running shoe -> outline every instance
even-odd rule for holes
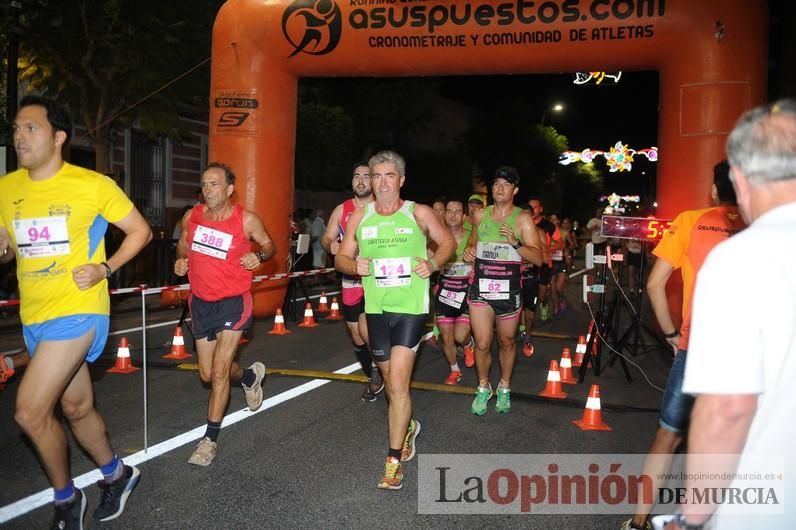
[[[72,502],[55,505],[55,513],[50,528],[54,530],[83,530],[83,520],[86,509],[86,498],[81,489],[75,487],[75,497]]]
[[[471,406],[471,412],[476,415],[483,416],[487,411],[487,403],[493,394],[491,385],[484,387],[480,386],[476,390],[476,394]]]
[[[632,518],[623,522],[619,530],[652,530],[652,525],[649,520],[645,524],[641,526],[634,524]]]
[[[383,489],[396,490],[401,489],[403,476],[401,463],[398,459],[388,456],[385,461],[385,471],[380,481],[377,485],[378,488]]]
[[[524,333],[521,338],[523,345],[522,351],[524,356],[530,358],[534,353],[534,346],[530,336]]]
[[[464,355],[464,362],[466,367],[470,368],[475,365],[474,352],[474,342],[472,338],[471,338],[469,343],[463,347]]]
[[[511,408],[510,395],[510,388],[505,388],[497,387],[497,399],[495,407],[496,412],[501,413],[509,413]]]
[[[408,429],[402,449],[401,458],[402,463],[412,460],[416,454],[415,440],[419,434],[421,429],[421,424],[412,417],[409,424]]]
[[[198,444],[188,461],[188,463],[200,466],[209,466],[212,462],[216,455],[217,449],[217,443],[212,441],[208,437],[204,437]]]
[[[364,402],[373,402],[377,400],[377,395],[371,392],[371,386],[369,381],[364,387],[363,391],[361,395],[361,400]]]
[[[444,382],[444,384],[449,385],[456,385],[461,381],[463,376],[461,371],[456,370],[450,372],[448,376]]]
[[[262,383],[266,375],[266,370],[265,365],[261,362],[255,362],[249,367],[255,374],[255,380],[251,387],[241,384],[244,390],[247,403],[251,411],[255,411],[260,408],[263,398]]]
[[[376,395],[380,394],[384,389],[385,387],[383,379],[377,364],[373,364],[371,370],[369,381],[369,387],[370,393],[374,395],[374,400]]]
[[[550,307],[547,303],[539,304],[539,315],[542,322],[548,321],[551,317]]]
[[[120,516],[124,510],[128,498],[140,480],[140,472],[137,467],[124,465],[124,475],[112,483],[107,483],[101,480],[97,484],[101,491],[100,498],[100,503],[93,513],[93,518],[98,521],[103,522],[112,520]]]

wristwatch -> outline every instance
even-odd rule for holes
[[[512,245],[514,249],[515,249],[519,250],[523,245],[521,241],[519,240],[517,240],[515,244]]]
[[[255,254],[260,262],[261,263],[262,263],[267,260],[266,254],[265,254],[263,250],[258,250]]]
[[[695,524],[690,524],[686,522],[685,517],[681,512],[675,515],[674,522],[681,528],[685,530],[703,530],[705,523]]]

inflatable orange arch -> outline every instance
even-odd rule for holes
[[[707,206],[713,165],[724,156],[724,140],[741,112],[765,100],[767,53],[767,9],[760,0],[400,0],[229,0],[220,10],[213,28],[210,130],[210,159],[231,164],[238,176],[238,194],[245,206],[261,215],[278,248],[276,257],[264,267],[264,274],[284,272],[290,248],[289,218],[293,209],[293,180],[298,81],[300,77],[491,75],[587,71],[658,70],[660,78],[659,160],[657,194],[660,217],[671,217],[683,209]],[[255,285],[256,314],[270,315],[281,305],[287,283],[271,281]]]

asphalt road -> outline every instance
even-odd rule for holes
[[[383,397],[371,404],[360,401],[362,382],[335,380],[292,397],[283,394],[317,378],[311,374],[301,377],[271,374],[264,386],[266,400],[278,396],[285,400],[253,415],[238,412],[246,407],[242,390],[234,387],[228,414],[242,419],[221,431],[218,456],[209,468],[198,468],[185,463],[196,442],[187,436],[172,449],[139,464],[143,477],[121,518],[101,525],[106,528],[481,528],[619,528],[621,515],[418,515],[418,459],[405,465],[404,489],[396,492],[376,489],[387,447],[386,405]],[[618,365],[606,367],[598,378],[590,371],[583,385],[567,385],[569,400],[552,402],[534,397],[544,386],[550,359],[558,359],[563,346],[575,347],[575,340],[536,337],[536,354],[529,359],[519,355],[513,381],[512,413],[496,415],[493,400],[485,417],[475,417],[468,411],[473,395],[436,390],[413,390],[414,414],[423,424],[417,444],[419,454],[446,454],[645,453],[655,431],[660,393],[645,383],[637,369],[631,368],[634,383],[628,383]],[[173,328],[170,324],[148,330],[147,414],[148,449],[204,425],[208,393],[195,370],[159,358],[167,352]],[[302,329],[288,321],[289,336],[268,335],[273,319],[259,319],[239,357],[244,366],[261,359],[269,369],[332,372],[356,362],[342,323],[322,322],[318,328]],[[113,361],[118,334],[110,338],[106,353],[92,370],[98,406],[105,419],[113,445],[122,456],[144,454],[144,372],[127,375],[105,373]],[[18,377],[0,391],[0,510],[50,487],[33,451],[12,418]],[[582,432],[570,422],[581,417],[590,382],[601,386],[603,416],[613,432]],[[425,343],[418,354],[414,381],[441,384],[448,372],[440,351]],[[590,314],[580,302],[567,315],[536,327],[537,332],[565,336],[584,334]],[[651,344],[632,359],[641,365],[656,385],[663,386],[667,372],[666,351]],[[53,510],[46,504],[7,521],[2,528],[45,528]],[[112,330],[141,326],[137,299],[115,305]],[[8,318],[0,322],[0,351],[19,346],[18,330]],[[73,444],[71,458],[74,477],[93,470],[95,465]],[[148,324],[177,320],[180,308],[155,310],[152,302]],[[141,332],[130,332],[134,364],[141,366]],[[99,499],[97,487],[86,488],[90,511]],[[466,369],[462,386],[475,386],[476,378],[473,369]],[[569,300],[578,301],[577,282],[573,280]],[[496,359],[492,367],[493,381],[498,379]],[[88,528],[99,527],[88,517]]]

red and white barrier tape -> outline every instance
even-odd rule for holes
[[[150,288],[144,285],[137,287],[112,289],[108,290],[111,295],[144,292],[144,294],[156,294],[165,291],[179,291],[190,290],[190,283],[183,284]],[[287,273],[278,273],[270,275],[258,275],[253,278],[253,282],[257,283],[268,280],[278,280],[282,279],[309,276],[334,272],[335,268],[325,268],[312,270]],[[19,299],[11,299],[7,300],[0,300],[0,307],[6,306],[19,305]]]

